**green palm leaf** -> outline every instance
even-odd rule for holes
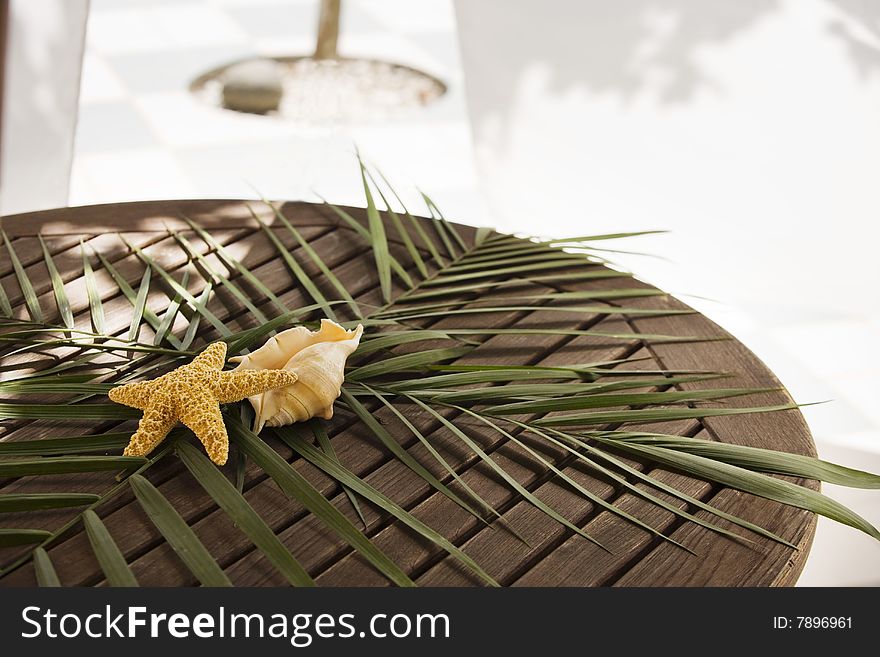
[[[230,431],[230,435],[255,463],[262,467],[273,480],[290,498],[298,501],[342,538],[391,581],[398,586],[414,586],[413,582],[396,564],[377,548],[334,506],[310,483],[264,442],[233,417],[227,424]],[[277,431],[278,435],[287,442],[293,439],[287,432]],[[336,467],[342,468],[323,453],[317,452],[325,459]],[[363,495],[363,491],[349,484],[350,488]],[[370,495],[364,495],[365,499],[370,499]]]
[[[708,408],[686,409],[669,408],[657,409],[645,409],[567,414],[545,418],[535,421],[536,426],[582,426],[627,423],[644,423],[663,422],[686,419],[697,419],[701,418],[782,411],[798,408],[797,404],[783,404],[785,405],[739,408]]]
[[[367,204],[367,214],[370,237],[373,249],[383,300],[388,304],[391,300],[391,271],[389,250],[383,223],[375,204],[366,175],[366,171],[363,163],[358,156],[362,181]]]
[[[194,576],[205,586],[231,586],[229,579],[193,531],[159,490],[141,475],[132,475],[128,481],[138,501],[153,523]]]
[[[360,381],[402,371],[421,368],[427,365],[457,358],[471,351],[471,347],[453,347],[447,348],[435,349],[392,357],[379,361],[360,366],[349,374],[347,378],[352,381]]]
[[[481,518],[480,514],[464,501],[431,473],[399,444],[372,414],[352,395],[348,391],[342,390],[342,398],[346,404],[357,416],[361,421],[399,461],[405,465],[418,475],[427,483],[477,518]],[[407,421],[406,423],[416,436],[421,436]]]
[[[58,310],[63,323],[65,327],[70,328],[74,327],[74,321],[69,300],[65,291],[64,284],[42,235],[38,235],[46,266],[49,273]]]
[[[332,285],[339,295],[340,299],[346,301],[349,306],[356,316],[361,317],[361,312],[359,307],[348,291],[346,287],[331,270],[324,261],[306,240],[298,230],[290,223],[280,210],[265,199],[262,200],[272,209],[275,216],[293,236],[303,251],[311,260]]]
[[[65,456],[41,458],[34,460],[12,460],[0,462],[0,477],[17,477],[33,475],[66,474],[73,473],[126,470],[144,464],[147,460],[140,457],[116,456]]]
[[[241,276],[257,289],[276,306],[279,311],[285,312],[289,310],[276,294],[245,266],[231,255],[221,243],[200,226],[185,216],[184,219],[197,235],[213,250],[228,269],[238,271]]]
[[[239,529],[244,532],[291,584],[298,586],[313,586],[314,582],[305,570],[241,494],[202,453],[188,443],[182,441],[175,447],[178,455],[192,475],[230,517]]]
[[[339,482],[344,483],[363,497],[381,508],[433,543],[438,545],[490,585],[497,586],[496,582],[472,559],[448,540],[406,511],[387,497],[310,445],[288,431],[282,429],[275,432],[301,456]]]
[[[86,283],[87,293],[89,301],[91,325],[94,332],[100,334],[105,334],[105,318],[101,296],[99,292],[95,275],[87,254],[84,242],[81,239],[80,246],[82,254],[84,277]]]
[[[325,428],[321,422],[313,420],[309,422],[313,435],[324,453],[330,458],[339,463],[339,459]],[[356,494],[349,488],[343,485],[343,489],[352,506],[362,523],[365,530],[367,529],[367,522],[361,508]]]
[[[219,284],[246,307],[251,314],[261,323],[269,320],[262,312],[239,287],[211,265],[207,258],[198,251],[183,235],[176,231],[168,230],[174,239],[180,244],[190,259],[201,267],[206,274],[205,278],[210,281],[212,286]]]
[[[61,583],[53,565],[46,551],[41,547],[37,547],[33,553],[34,564],[37,582],[39,587],[60,587]]]
[[[139,300],[138,295],[115,267],[101,254],[97,252],[97,256],[103,267],[111,276],[123,295],[127,298],[134,308],[138,307]],[[142,311],[143,318],[156,332],[153,345],[159,345],[165,337],[167,332],[167,327],[163,330],[164,322],[160,322],[158,315],[145,306]],[[175,349],[180,347],[179,341],[173,336],[168,335],[167,340]],[[179,306],[180,299],[178,299],[169,306],[168,312],[171,312],[171,308]],[[185,272],[183,285],[186,286],[189,274]]]
[[[180,284],[163,268],[152,258],[137,246],[133,245],[122,238],[130,250],[134,252],[148,267],[152,269],[161,276],[175,293],[180,295],[182,299],[187,301],[199,315],[203,317],[224,337],[231,335],[231,332],[226,326],[215,314],[208,309],[203,302],[196,298],[184,287]]]
[[[84,524],[89,542],[110,586],[115,587],[137,587],[138,583],[121,552],[104,524],[93,510],[87,510],[83,515]]]
[[[16,278],[22,291],[27,309],[32,321],[39,323],[43,323],[43,316],[37,296],[30,280],[4,230],[0,229],[0,235],[1,235],[11,261]]]
[[[387,213],[391,219],[396,231],[403,241],[406,249],[412,261],[423,278],[427,278],[429,274],[427,267],[420,253],[408,231],[405,227],[400,216],[394,211],[374,177],[371,171],[369,176],[385,207]]]
[[[572,531],[605,550],[610,552],[604,545],[568,520],[530,492],[512,476],[508,473],[463,431],[431,407],[414,398],[409,398],[416,404],[439,420],[447,429],[460,439],[502,478],[509,486],[530,503]]]
[[[26,494],[0,494],[0,512],[16,512],[63,508],[88,505],[100,499],[98,495],[88,494],[64,493],[30,493]]]
[[[141,280],[136,299],[128,336],[128,341],[137,341],[142,320],[150,287],[151,270],[146,268]]]
[[[836,502],[817,492],[790,482],[697,455],[654,446],[597,438],[607,444],[613,444],[625,451],[648,457],[659,462],[667,464],[701,478],[713,481],[769,499],[808,510],[860,530],[880,541],[880,532],[862,517]]]
[[[874,489],[880,488],[880,476],[855,469],[845,467],[807,456],[741,445],[711,441],[695,438],[658,434],[640,434],[628,435],[602,434],[606,438],[682,451],[753,470],[818,480],[839,485],[857,488]]]
[[[290,252],[276,235],[273,230],[260,220],[252,208],[248,206],[253,218],[257,221],[264,233],[272,243],[275,248],[301,286],[309,295],[323,310],[328,317],[335,320],[337,318],[326,298],[314,283],[311,276],[305,271]]]
[[[0,548],[40,543],[47,538],[51,536],[51,533],[47,531],[34,529],[12,529],[0,528]]]

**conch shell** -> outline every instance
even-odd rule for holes
[[[333,403],[339,395],[344,378],[344,368],[347,358],[356,350],[363,332],[362,324],[350,332],[329,319],[323,319],[319,331],[313,332],[304,327],[296,327],[279,333],[253,353],[229,359],[239,363],[235,370],[285,369],[298,375],[295,383],[268,391],[248,398],[255,411],[254,431],[259,432],[263,426],[283,426],[317,417],[329,419],[333,416]]]

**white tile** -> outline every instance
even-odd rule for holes
[[[309,56],[313,53],[315,46],[315,40],[313,35],[292,34],[258,37],[252,38],[252,46],[258,54],[268,56]]]
[[[420,0],[416,2],[409,0],[347,0],[346,5],[350,4],[365,12],[372,14],[376,19],[386,26],[404,33],[425,32],[437,32],[454,33],[455,27],[455,16],[452,0]]]
[[[773,332],[779,343],[792,354],[802,354],[813,370],[831,376],[880,371],[880,352],[869,347],[877,341],[880,335],[867,321],[849,320],[840,320],[788,326]]]
[[[866,372],[859,375],[845,376],[836,378],[833,384],[841,398],[845,399],[862,413],[871,418],[875,427],[880,427],[880,381],[878,381],[878,369],[870,372]],[[880,450],[880,443],[877,448]]]
[[[275,118],[232,112],[208,105],[185,91],[143,95],[136,99],[135,104],[164,144],[172,148],[222,144],[260,143],[266,140],[296,133],[298,127],[289,122]]]
[[[90,17],[87,35],[87,47],[93,51],[105,54],[116,54],[138,52],[154,52],[176,48],[192,48],[202,46],[237,45],[247,41],[247,34],[223,10],[200,3],[184,3],[177,5],[165,5],[125,8],[95,12]]]
[[[76,153],[86,153],[116,151],[157,146],[157,137],[135,107],[129,102],[123,101],[92,103],[83,109],[78,118],[75,145]]]
[[[76,159],[74,170],[77,174],[72,178],[71,197],[72,202],[85,204],[169,198],[186,198],[195,196],[195,190],[172,154],[160,148],[148,148],[97,154],[83,155]]]
[[[89,17],[86,40],[87,51],[99,54],[113,54],[117,53],[161,50],[169,46],[168,39],[158,30],[151,10],[140,7],[132,7],[113,10],[92,11]]]
[[[88,52],[84,55],[80,91],[80,104],[123,100],[126,96],[125,86],[112,68],[103,57]]]
[[[316,5],[315,0],[202,0],[204,4],[210,5],[223,8],[231,8],[252,6],[256,3],[263,5]]]

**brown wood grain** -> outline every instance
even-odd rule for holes
[[[514,493],[483,461],[432,417],[416,410],[409,417],[464,480],[503,517],[487,526],[436,491],[394,457],[352,415],[340,411],[327,427],[341,463],[450,539],[505,585],[555,586],[620,585],[792,585],[803,566],[816,523],[812,514],[709,484],[633,459],[630,463],[708,503],[758,523],[801,546],[797,551],[763,539],[753,543],[734,541],[689,523],[633,494],[575,460],[563,450],[511,432],[584,487],[679,541],[697,554],[692,554],[589,502],[566,485],[528,451],[452,409],[442,411],[530,491],[603,544],[607,551],[559,524]],[[271,302],[233,271],[181,219],[186,215],[204,226],[291,308],[311,303],[250,214],[248,205],[272,228],[329,299],[336,293],[262,201],[207,200],[139,202],[54,210],[3,218],[3,226],[34,284],[44,314],[54,309],[53,292],[36,234],[43,235],[64,280],[78,327],[90,326],[79,240],[108,258],[135,289],[144,267],[120,237],[144,249],[179,281],[184,271],[191,271],[189,290],[197,295],[205,282],[167,230],[180,230],[209,264],[242,288],[268,317],[278,313]],[[646,360],[624,363],[622,369],[719,369],[735,374],[724,386],[780,386],[773,374],[746,348],[700,314],[647,317],[539,311],[458,315],[412,321],[419,327],[521,327],[590,328],[619,333],[661,333],[725,337],[723,341],[668,343],[580,336],[524,335],[481,336],[477,348],[457,360],[461,363],[502,364],[561,364],[615,359],[636,355]],[[244,495],[320,585],[386,586],[387,580],[297,503],[286,498],[258,467],[247,466]],[[149,470],[149,478],[173,504],[237,585],[282,585],[286,582],[172,456]],[[373,255],[365,243],[325,205],[301,203],[278,204],[367,312],[381,303]],[[193,578],[126,491],[97,509],[142,585],[195,585]],[[658,424],[642,428],[811,454],[815,448],[799,411]],[[473,585],[480,584],[453,559],[368,503],[363,503],[367,535],[422,585]],[[104,578],[80,526],[48,550],[64,584],[100,585]],[[134,428],[133,422],[79,423],[47,421],[6,421],[0,424],[1,441]],[[0,481],[0,492],[103,491],[112,483],[112,473],[27,478]],[[460,494],[459,486],[388,409],[368,400],[367,406],[405,450]],[[111,335],[126,335],[132,306],[92,256]],[[360,522],[338,484],[270,438],[275,449],[356,524]],[[564,281],[497,289],[490,296],[649,286],[636,280],[595,279],[574,284]],[[240,301],[218,286],[207,307],[233,329],[250,328],[258,323]],[[55,529],[78,513],[75,509],[0,516],[0,526]],[[0,279],[19,317],[26,317],[23,297],[4,246],[0,245]],[[784,390],[725,401],[731,406],[785,403],[791,398]],[[618,305],[662,309],[687,308],[669,296],[628,299]],[[0,577],[0,586],[33,585],[33,568],[29,564]],[[12,376],[5,368],[43,366],[40,358],[24,354],[0,362],[0,377]],[[156,275],[147,306],[161,315],[168,300]],[[403,263],[410,262],[392,223],[385,218],[392,253]],[[462,307],[476,308],[493,302],[467,294],[456,298]],[[396,354],[451,344],[439,341],[395,348]],[[24,549],[0,549],[0,566],[11,563]],[[203,323],[200,340],[217,339],[216,330]],[[467,244],[473,244],[475,229],[457,225]],[[345,208],[358,222],[367,225],[363,209]],[[718,385],[710,382],[677,386],[684,390]],[[188,320],[180,316],[175,326],[179,335]],[[144,325],[141,339],[152,340],[152,331]],[[424,226],[437,237],[436,222]],[[395,295],[403,291],[394,276]],[[427,259],[427,246],[416,240]]]

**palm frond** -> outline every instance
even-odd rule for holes
[[[46,243],[41,234],[38,237],[46,266],[49,273],[53,289],[53,292],[60,317],[64,326],[68,328],[73,328],[74,324],[73,314],[71,308],[69,300],[64,287],[64,283],[60,275]]]
[[[16,252],[9,240],[4,230],[0,229],[0,234],[6,247],[7,252],[10,258],[17,281],[22,292],[29,316],[33,322],[42,323],[43,316],[39,301],[29,277],[25,269],[20,261]]]
[[[192,229],[209,247],[213,249],[217,256],[230,271],[235,270],[262,294],[272,302],[280,312],[287,312],[289,309],[274,292],[246,267],[229,253],[224,246],[209,233],[188,217],[183,218]]]
[[[159,532],[164,536],[168,543],[196,578],[205,586],[231,586],[229,579],[190,527],[158,489],[141,475],[132,475],[128,481],[139,503]]]
[[[90,317],[92,329],[95,333],[101,334],[105,333],[105,319],[102,301],[98,288],[94,272],[86,250],[85,243],[81,239],[80,246],[82,255],[84,274],[89,302],[90,312]]]
[[[100,499],[98,495],[71,493],[28,493],[26,494],[0,494],[0,512],[17,512],[64,508],[88,505]]]
[[[344,539],[370,563],[398,586],[414,586],[412,580],[391,560],[379,550],[337,509],[298,472],[279,456],[275,451],[238,421],[233,418],[228,424],[230,435],[249,456],[256,463],[265,470],[283,492],[303,505],[329,528]],[[278,431],[278,435],[287,442],[296,440],[286,432]],[[342,468],[321,452],[316,452],[334,467]],[[363,495],[363,491],[349,483],[349,488]],[[369,495],[363,497],[370,499]]]
[[[244,532],[282,574],[288,582],[295,586],[313,586],[314,582],[305,570],[240,493],[203,454],[186,442],[180,441],[176,448],[177,454],[193,476],[229,516],[240,530]]]
[[[337,319],[334,311],[324,295],[318,288],[293,255],[269,227],[263,222],[259,218],[252,208],[248,206],[254,220],[258,222],[263,232],[273,244],[279,254],[287,265],[293,275],[310,296],[322,309],[330,319]]]
[[[271,208],[276,218],[293,236],[299,246],[323,275],[333,286],[340,299],[345,300],[355,315],[361,317],[361,310],[345,286],[332,271],[316,251],[301,234],[299,230],[295,228],[278,208],[265,199],[262,201]]]
[[[123,555],[104,524],[93,510],[89,509],[82,514],[88,540],[110,586],[115,587],[137,587],[138,583]]]
[[[36,547],[33,553],[37,583],[41,587],[60,587],[61,583],[55,570],[54,566],[45,550],[41,547]]]
[[[727,486],[814,512],[860,530],[880,541],[880,532],[862,517],[820,493],[787,481],[694,454],[661,448],[656,446],[632,443],[624,441],[611,441],[606,438],[595,438],[603,442],[611,442],[625,451],[651,458],[702,478],[718,482]]]

